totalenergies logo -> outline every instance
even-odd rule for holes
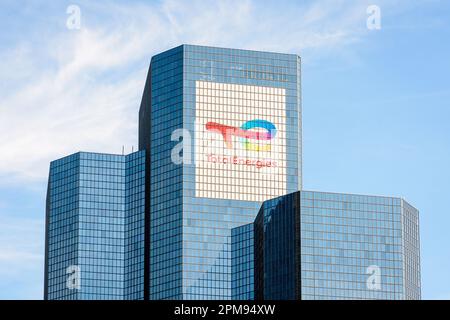
[[[229,150],[233,148],[232,137],[234,136],[239,137],[240,142],[243,144],[246,150],[259,151],[271,151],[271,144],[259,144],[250,142],[253,140],[270,140],[274,138],[277,132],[277,130],[274,124],[265,120],[256,119],[245,122],[240,128],[221,124],[214,122],[207,122],[206,127],[207,131],[219,132],[223,137],[226,146]],[[259,131],[251,131],[256,128],[261,128],[265,130],[265,132]]]

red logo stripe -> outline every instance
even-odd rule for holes
[[[232,142],[231,138],[233,135],[239,137],[248,139],[265,140],[269,140],[272,138],[270,134],[266,132],[259,132],[246,130],[232,126],[228,126],[213,122],[208,122],[206,125],[206,129],[209,131],[214,131],[218,132],[222,135],[227,148],[232,148]]]

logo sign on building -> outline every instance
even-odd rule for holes
[[[285,194],[286,190],[286,102],[285,89],[280,88],[196,81],[196,90],[195,174],[196,196],[201,197],[253,201],[262,201]]]

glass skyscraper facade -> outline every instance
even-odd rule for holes
[[[143,299],[144,287],[144,250],[145,152],[140,151],[126,156],[79,152],[51,163],[47,194],[46,235],[45,299],[105,300],[128,299]]]
[[[236,276],[238,283],[255,283],[254,292],[255,299],[277,299],[282,300],[301,299],[305,300],[336,299],[387,299],[392,300],[421,298],[418,211],[402,199],[396,198],[304,191],[300,191],[273,199],[264,202],[254,224],[254,242],[249,244],[251,229],[245,226],[233,230],[233,234],[246,231],[247,235],[236,240],[234,256],[241,256],[245,258],[239,264],[250,264],[251,257],[238,251],[246,250],[253,245],[254,257],[254,273],[246,273],[242,267]],[[236,291],[232,298],[239,299],[243,297]],[[239,288],[238,284],[233,284],[233,288]],[[250,289],[245,294],[252,294]]]
[[[254,223],[250,223],[232,229],[231,234],[231,300],[254,300],[254,272],[255,268],[254,263]]]
[[[418,211],[402,199],[302,191],[302,140],[301,61],[298,55],[187,45],[182,45],[154,56],[150,64],[139,112],[139,151],[128,155],[114,155],[82,152],[51,162],[49,175],[46,212],[46,247],[44,295],[46,299],[220,299],[420,299],[420,275]]]
[[[147,150],[149,157],[148,163],[150,192],[149,214],[150,218],[149,281],[150,299],[231,299],[231,228],[253,221],[263,200],[301,189],[301,133],[300,58],[295,55],[184,45],[154,56],[152,60],[140,112],[140,148]],[[177,131],[184,128],[182,150],[176,151],[181,139]],[[176,158],[182,153],[183,162],[178,164]]]

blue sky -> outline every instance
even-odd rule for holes
[[[450,231],[450,211],[447,201],[450,191],[450,37],[450,3],[446,1],[383,0],[263,1],[148,1],[26,1],[3,0],[0,5],[0,143],[2,154],[0,158],[0,299],[41,299],[43,286],[44,224],[46,183],[49,161],[80,150],[120,153],[123,144],[128,152],[137,144],[137,114],[150,58],[155,53],[183,43],[296,53],[302,55],[304,160],[304,189],[311,190],[402,196],[420,210],[423,299],[450,299]],[[75,3],[81,8],[81,29],[69,30],[66,26],[66,7]],[[366,7],[373,3],[381,8],[381,30],[368,30]]]

